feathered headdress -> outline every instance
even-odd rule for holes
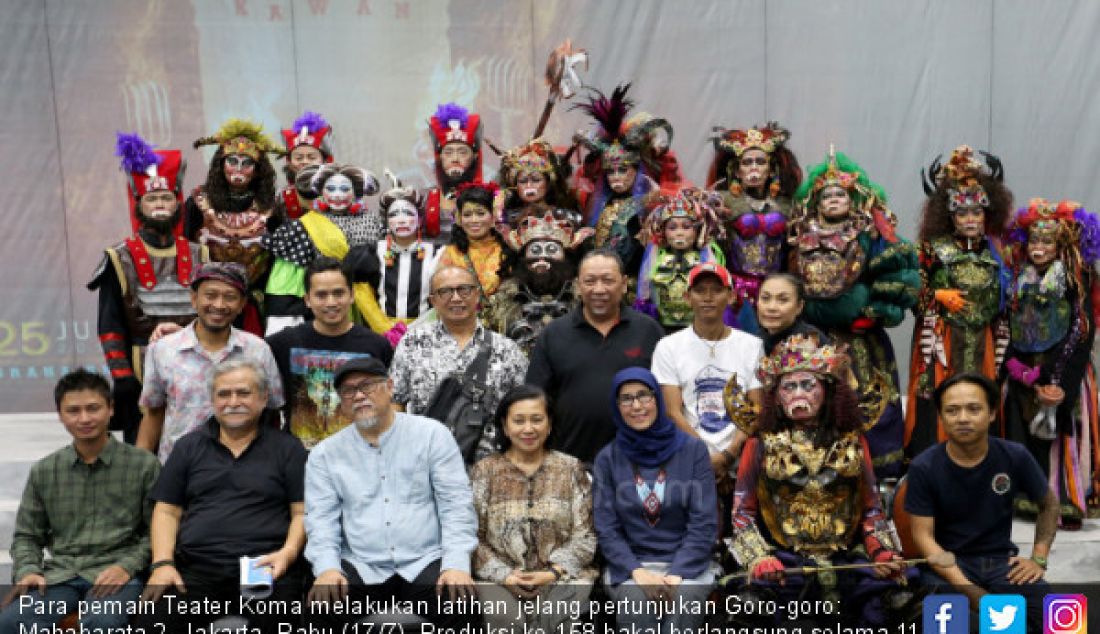
[[[332,128],[321,114],[307,110],[291,124],[290,128],[281,130],[281,134],[285,145],[284,151],[287,155],[298,146],[307,145],[318,149],[326,161],[331,161],[333,156],[329,142],[332,136]]]
[[[200,138],[194,142],[194,147],[217,144],[225,155],[239,154],[248,156],[257,162],[265,153],[277,153],[279,150],[271,139],[262,132],[262,125],[250,121],[233,118],[229,120],[212,136]]]
[[[814,216],[819,198],[824,189],[831,186],[837,186],[846,190],[851,198],[853,215],[861,217],[863,222],[872,223],[880,234],[890,242],[897,242],[895,228],[897,224],[897,217],[886,206],[886,195],[880,186],[870,180],[862,168],[844,154],[830,147],[830,153],[826,160],[810,168],[806,179],[795,193],[795,201],[799,208],[798,212],[799,220]]]
[[[580,110],[591,116],[598,126],[588,135],[577,134],[573,139],[582,144],[591,152],[599,157],[605,169],[617,164],[638,165],[641,159],[639,149],[627,141],[624,126],[628,115],[635,103],[626,96],[631,84],[627,83],[618,86],[613,90],[610,98],[596,88],[591,88],[587,103],[577,103],[570,108]]]
[[[157,150],[136,133],[116,132],[115,156],[120,157],[120,168],[127,173],[129,201],[132,225],[135,231],[140,227],[141,223],[136,211],[137,202],[148,192],[158,190],[171,190],[182,203],[182,181],[186,166],[180,150]]]
[[[1061,249],[1069,249],[1077,252],[1086,265],[1090,266],[1100,258],[1100,220],[1076,201],[1064,200],[1056,204],[1042,198],[1034,198],[1029,201],[1028,207],[1020,209],[1016,214],[1014,225],[1009,237],[1010,241],[1018,245],[1025,245],[1030,237],[1039,236],[1053,238]]]

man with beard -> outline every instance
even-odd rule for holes
[[[455,103],[439,104],[436,113],[429,119],[429,128],[436,160],[435,165],[437,187],[429,191],[426,206],[425,230],[429,237],[439,237],[442,242],[448,241],[456,212],[456,189],[460,184],[482,180],[482,162],[480,116]]]
[[[247,358],[262,366],[271,379],[267,403],[273,410],[283,406],[283,392],[278,369],[269,347],[262,339],[231,326],[245,304],[248,279],[243,266],[233,263],[212,262],[204,265],[197,271],[191,285],[191,302],[197,318],[187,327],[157,340],[149,345],[145,360],[145,377],[140,404],[146,410],[138,431],[137,446],[158,454],[162,462],[167,459],[176,441],[209,419],[213,411],[207,381],[212,367],[230,359]]]
[[[351,619],[336,610],[319,609],[318,604],[350,598],[357,602],[407,602],[412,606],[426,606],[416,614],[449,632],[473,631],[472,605],[453,602],[472,600],[475,590],[470,568],[471,556],[478,543],[472,492],[458,447],[448,430],[436,420],[395,410],[393,383],[383,363],[375,358],[352,359],[337,370],[334,381],[341,403],[341,412],[355,423],[324,440],[312,450],[306,468],[306,532],[308,539],[305,554],[317,578],[309,594],[310,606],[320,612],[310,618],[327,622]]]
[[[525,353],[529,355],[537,337],[549,322],[565,314],[575,307],[578,299],[573,286],[575,271],[574,256],[578,248],[594,232],[590,227],[575,231],[572,223],[555,215],[552,210],[546,210],[542,215],[525,215],[516,230],[506,231],[505,240],[512,249],[521,254],[522,263],[513,276],[505,280],[495,294],[490,297],[482,317],[488,327],[514,340]]]
[[[236,262],[246,267],[248,283],[247,300],[239,326],[256,335],[263,335],[261,311],[262,293],[270,265],[269,255],[263,243],[264,236],[278,228],[284,219],[273,212],[275,193],[275,171],[266,154],[276,151],[274,144],[262,131],[262,127],[251,122],[231,119],[222,126],[214,136],[201,138],[194,143],[195,148],[213,144],[218,146],[211,161],[205,184],[195,189],[185,205],[184,231],[188,239],[197,241],[209,248],[211,260],[219,262]]]
[[[284,168],[287,184],[279,193],[274,204],[274,216],[291,220],[297,219],[309,211],[310,203],[301,197],[295,185],[297,174],[307,167],[333,162],[333,155],[330,142],[333,135],[331,127],[321,114],[307,110],[293,122],[290,128],[280,130],[284,142],[286,161]]]
[[[134,444],[141,415],[137,402],[141,392],[141,361],[153,330],[159,323],[168,322],[185,325],[193,319],[195,312],[191,305],[187,288],[193,267],[208,260],[206,250],[180,236],[182,181],[185,166],[180,150],[155,150],[138,135],[119,133],[116,148],[123,170],[127,173],[131,223],[135,234],[108,249],[87,287],[99,291],[98,333],[113,383],[112,393],[114,408],[110,429],[122,431],[126,442]]]

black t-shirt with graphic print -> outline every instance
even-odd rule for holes
[[[969,468],[960,467],[947,456],[946,442],[930,447],[915,458],[909,468],[905,510],[914,515],[934,517],[935,539],[945,549],[959,556],[1013,556],[1017,550],[1011,539],[1013,504],[1015,498],[1021,493],[1038,503],[1047,495],[1048,483],[1038,463],[1022,444],[990,436],[988,454],[980,464]]]

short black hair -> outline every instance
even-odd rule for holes
[[[589,260],[598,257],[608,258],[614,261],[618,267],[619,273],[625,275],[625,266],[622,258],[617,251],[607,246],[594,249],[584,254],[581,258],[578,264],[577,271],[579,276],[580,270],[584,263]]]
[[[83,368],[79,368],[62,376],[57,383],[54,390],[55,407],[60,411],[60,405],[64,396],[72,392],[85,391],[93,391],[103,396],[108,405],[112,404],[111,386],[107,379],[101,374]]]
[[[985,394],[987,403],[991,410],[997,411],[1001,394],[1000,389],[993,380],[977,372],[963,372],[951,376],[936,387],[933,393],[933,400],[937,413],[941,408],[943,395],[950,388],[961,383],[965,383],[979,386]]]
[[[341,261],[329,256],[318,256],[306,268],[304,283],[304,290],[308,295],[311,285],[311,279],[314,275],[325,272],[334,271],[341,273],[345,279],[349,289],[352,289],[352,273],[343,265]]]
[[[547,415],[550,426],[550,433],[543,447],[549,448],[555,429],[553,422],[551,401],[547,393],[540,387],[528,384],[521,384],[513,387],[503,396],[494,415],[493,422],[496,428],[496,443],[499,451],[503,452],[508,450],[511,445],[511,441],[504,433],[504,427],[506,419],[511,407],[518,402],[529,400],[541,400],[545,405]]]

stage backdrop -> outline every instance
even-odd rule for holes
[[[56,377],[73,365],[103,366],[95,329],[96,296],[84,288],[104,251],[128,233],[125,182],[112,155],[115,130],[135,130],[160,147],[185,149],[188,189],[203,181],[210,153],[190,149],[194,139],[214,132],[226,117],[253,118],[273,136],[304,109],[320,111],[334,124],[337,157],[381,173],[386,166],[417,183],[427,184],[432,162],[424,124],[438,103],[454,100],[482,113],[486,136],[502,148],[528,140],[546,94],[541,78],[548,51],[567,36],[592,53],[586,82],[607,91],[626,80],[640,109],[664,116],[675,126],[674,146],[690,179],[702,183],[713,152],[707,138],[713,125],[742,126],[776,119],[792,131],[791,146],[804,166],[823,159],[831,142],[859,162],[888,192],[906,238],[914,235],[923,198],[917,172],[935,156],[963,142],[999,154],[1018,203],[1039,195],[1100,205],[1100,123],[1085,114],[1100,94],[1094,35],[1100,31],[1100,2],[1014,0],[767,0],[154,0],[4,0],[0,33],[0,196],[4,226],[0,256],[0,411],[49,410],[49,389]],[[585,120],[561,107],[554,114],[546,136],[562,145]],[[912,318],[893,333],[904,375]]]

